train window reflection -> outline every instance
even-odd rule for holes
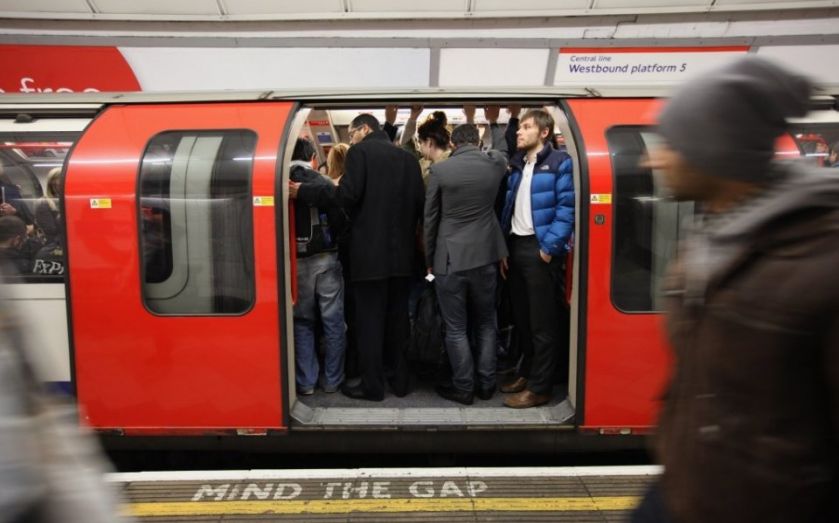
[[[606,136],[612,162],[614,181],[614,219],[611,296],[614,306],[623,312],[649,312],[661,310],[661,284],[667,264],[674,254],[685,224],[693,218],[693,203],[668,200],[660,186],[655,183],[655,172],[643,164],[648,150],[659,142],[658,136],[650,129],[635,127],[616,127],[607,131]]]
[[[62,167],[71,148],[80,135],[75,132],[0,133],[0,240],[0,256],[8,269],[16,274],[5,274],[7,281],[23,283],[60,283],[64,281],[65,265],[64,230],[61,201],[63,196]]]
[[[833,123],[827,124],[804,125],[794,128],[792,135],[804,160],[811,165],[826,167],[839,167],[839,126]]]
[[[147,146],[141,164],[139,216],[144,300],[150,311],[161,314],[191,315],[244,313],[251,307],[254,297],[253,236],[250,178],[257,135],[249,131],[225,131],[221,132],[169,132],[158,135]]]

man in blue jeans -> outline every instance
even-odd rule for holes
[[[302,395],[312,395],[318,380],[319,370],[318,356],[315,345],[315,331],[318,309],[320,313],[325,344],[323,390],[329,393],[336,392],[344,379],[344,357],[346,345],[344,307],[344,288],[341,264],[338,259],[336,234],[340,232],[345,223],[345,216],[342,210],[335,206],[320,208],[308,204],[299,198],[295,208],[295,222],[297,239],[297,273],[298,289],[297,302],[294,307],[294,330],[297,392]],[[330,180],[313,170],[310,163],[315,154],[314,145],[306,139],[298,138],[292,156],[290,176],[293,181],[315,184],[332,184]]]
[[[479,133],[475,124],[462,124],[454,129],[451,139],[455,149],[448,160],[434,164],[430,170],[426,194],[424,226],[427,270],[435,275],[435,287],[445,327],[445,342],[452,369],[452,384],[438,387],[436,392],[444,398],[467,405],[472,404],[475,393],[482,399],[489,399],[494,394],[496,386],[496,344],[497,334],[496,299],[497,264],[508,255],[505,240],[494,211],[495,196],[507,167],[506,144],[503,133],[496,124],[498,107],[487,107],[486,113],[493,136],[493,149],[485,153],[481,151]],[[477,369],[474,363],[466,324],[472,325],[475,329]]]

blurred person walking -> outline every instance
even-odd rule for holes
[[[42,389],[42,381],[26,350],[25,335],[9,299],[10,290],[0,283],[0,523],[101,523],[126,521],[118,515],[118,498],[103,478],[107,466],[94,438],[78,426],[78,414],[73,406],[60,403]],[[18,270],[11,260],[0,259],[0,271],[3,277],[13,276]],[[15,216],[5,216],[0,219],[18,222],[18,229],[25,230],[25,224]]]
[[[839,263],[839,175],[803,164],[774,161],[774,141],[787,129],[786,119],[807,113],[810,89],[809,82],[763,59],[748,57],[707,75],[679,91],[662,111],[659,130],[666,143],[651,152],[650,162],[675,200],[696,200],[699,217],[664,282],[668,336],[675,353],[675,368],[666,394],[655,440],[655,453],[665,468],[662,477],[633,514],[633,522],[839,522],[839,281],[834,275]]]
[[[4,267],[4,272],[7,276],[27,274],[31,271],[31,262],[24,254],[21,249],[27,237],[27,228],[25,223],[21,219],[14,215],[0,217],[0,266]]]

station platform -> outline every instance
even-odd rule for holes
[[[622,466],[618,467],[435,468],[396,469],[207,471],[120,473],[107,476],[123,493],[123,512],[142,521],[198,521],[207,522],[252,521],[337,522],[507,521],[614,522],[625,521],[647,487],[662,471],[657,466]]]

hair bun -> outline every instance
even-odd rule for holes
[[[444,111],[435,111],[426,118],[426,123],[435,127],[445,127],[447,124],[447,117]]]
[[[431,139],[438,148],[443,149],[447,149],[449,145],[450,134],[447,128],[447,119],[446,114],[442,111],[435,111],[426,118],[426,120],[417,128],[417,134],[420,140],[424,140]]]

